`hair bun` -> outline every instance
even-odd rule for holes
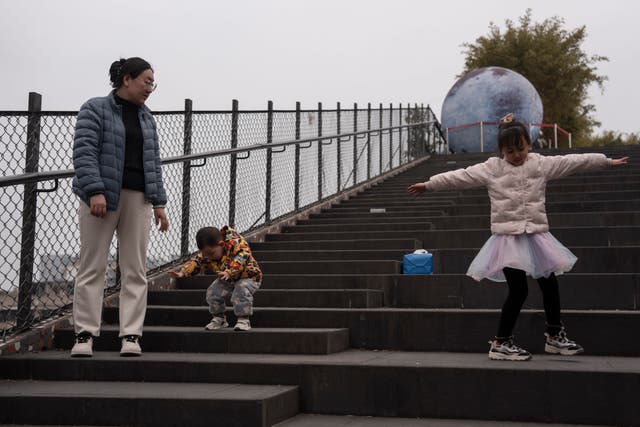
[[[110,79],[110,81],[115,85],[117,81],[120,76],[120,72],[123,66],[126,62],[127,60],[123,58],[120,59],[115,61],[111,64],[109,71]]]

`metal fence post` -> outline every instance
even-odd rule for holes
[[[398,128],[399,138],[399,151],[398,149],[399,157],[399,165],[402,165],[402,128]],[[398,125],[401,126],[402,124],[402,103],[400,103],[399,106],[399,112],[398,116],[399,118]]]
[[[237,169],[237,154],[231,154],[230,167],[230,179],[229,202],[229,218],[228,222],[229,226],[234,227],[235,225],[236,197]],[[235,98],[232,102],[231,129],[231,149],[237,148],[238,143],[237,139],[238,133],[238,102]]]
[[[354,135],[353,138],[353,185],[355,186],[357,182],[358,156],[357,143],[358,139],[358,135]],[[353,133],[357,132],[358,124],[357,120],[358,112],[358,107],[357,103],[354,103],[353,122]]]
[[[428,125],[426,125],[420,129],[420,133],[418,133],[418,138],[421,138],[421,143],[419,148],[416,152],[416,158],[420,157],[425,155],[427,148],[430,142],[430,135],[428,131]],[[429,121],[425,117],[423,112],[418,109],[418,104],[414,102],[414,120],[423,121]],[[416,132],[412,130],[415,135]],[[422,138],[422,133],[424,135]]]
[[[379,105],[379,132],[378,130],[379,138],[379,175],[382,175],[383,169],[383,130],[382,132],[383,124],[383,105],[381,102]]]
[[[322,191],[323,171],[322,147],[323,145],[322,140],[318,140],[317,156],[318,168],[318,174],[317,172],[318,180],[318,201],[322,199]],[[318,101],[318,113],[317,136],[320,137],[322,136],[322,103]]]
[[[190,200],[191,190],[190,186],[191,178],[191,161],[183,162],[182,200],[182,215],[181,238],[181,255],[184,257],[189,255],[189,237],[190,215]],[[184,140],[183,153],[186,155],[191,154],[192,148],[192,99],[185,99],[184,130]]]
[[[389,166],[389,170],[393,169],[393,129],[389,129],[389,153],[390,157]],[[393,105],[394,104],[390,103],[389,122],[389,128],[393,127]]]
[[[266,157],[266,170],[265,193],[265,223],[268,224],[271,222],[271,208],[272,186],[272,148],[267,148]],[[267,144],[272,144],[273,119],[273,103],[270,99],[268,102],[267,117]]]
[[[341,148],[342,142],[340,137],[338,136],[337,141],[337,188],[340,192],[341,184],[342,161],[341,156]],[[337,102],[337,124],[336,135],[340,135],[341,131],[341,106],[340,102]]]
[[[37,183],[26,183],[24,186],[22,220],[19,289],[16,323],[17,329],[26,328],[32,315],[31,309],[34,290],[33,278],[35,237],[37,216]],[[25,166],[25,173],[37,172],[39,161],[41,118],[41,104],[42,98],[40,94],[30,91],[28,103],[27,140]]]
[[[367,138],[367,180],[371,179],[371,144],[370,146],[371,140],[371,105],[370,101],[367,105],[367,131],[368,129]]]
[[[300,148],[299,144],[296,144],[295,149],[294,180],[294,204],[296,212],[300,208]],[[300,129],[301,111],[300,113],[301,106],[300,102],[296,102],[295,121],[295,139],[298,140],[300,139]]]

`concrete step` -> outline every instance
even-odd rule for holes
[[[550,202],[546,203],[547,212],[551,213],[572,212],[604,212],[611,211],[615,212],[624,211],[636,211],[640,210],[640,200],[623,200],[589,201],[561,202]],[[443,211],[450,215],[455,215],[460,214],[465,215],[490,214],[490,203],[468,204],[459,204],[452,201],[438,201],[425,206],[425,209],[432,210]],[[329,208],[335,212],[343,213],[370,213],[370,207],[352,207],[340,205],[335,205]],[[423,211],[419,205],[414,206],[391,206],[385,209],[388,212],[419,213]],[[325,212],[329,209],[321,211]]]
[[[380,290],[364,289],[260,289],[254,296],[254,306],[259,307],[314,307],[349,308],[353,307],[364,308],[382,307],[384,303],[384,292]],[[155,291],[149,293],[147,302],[151,305],[196,306],[206,305],[204,290],[197,289],[193,290],[181,290]],[[211,282],[216,278],[210,277]]]
[[[464,274],[400,275],[265,275],[260,292],[267,291],[263,288],[279,288],[273,292],[291,292],[296,294],[309,292],[315,298],[315,291],[326,290],[350,291],[355,288],[368,292],[372,289],[378,289],[384,296],[384,306],[404,308],[501,308],[507,292],[505,284],[486,281],[479,283]],[[640,310],[640,274],[628,273],[569,273],[559,277],[563,309],[577,310],[602,309],[619,310]],[[196,276],[192,278],[181,279],[178,283],[179,288],[192,290],[197,294],[200,302],[204,291],[215,278],[214,276]],[[542,303],[538,285],[533,279],[529,279],[530,294],[523,308],[532,309],[542,309]],[[168,297],[161,299],[155,297],[166,291],[150,292],[149,300],[150,304],[169,305]],[[168,291],[170,295],[177,294],[172,305],[186,305],[186,298],[177,292],[185,291]]]
[[[298,242],[300,250],[253,251],[253,255],[259,260],[279,262],[292,261],[323,261],[338,260],[342,261],[357,260],[390,260],[401,261],[404,254],[413,252],[413,249],[377,250],[304,250],[304,242]]]
[[[367,290],[378,290],[382,292],[384,300],[384,306],[390,306],[394,303],[391,297],[397,275],[387,274],[321,274],[265,274],[263,278],[262,289],[305,290],[309,289],[340,290],[352,289]],[[214,276],[199,275],[190,278],[178,279],[176,285],[178,289],[205,290],[215,278]]]
[[[80,381],[0,381],[0,422],[20,424],[72,424],[162,426],[186,425],[193,426],[210,426],[213,420],[224,420],[225,426],[247,427],[252,426],[270,426],[298,414],[298,388],[294,386],[279,386],[232,384],[217,384],[162,382],[149,383],[143,382],[96,382]]]
[[[282,234],[267,235],[267,241],[295,241],[300,243],[299,250],[304,250],[304,241],[319,240],[324,241],[333,239],[338,240],[365,239],[373,233],[378,237],[387,237],[391,236],[413,238],[421,241],[426,249],[473,248],[482,247],[492,234],[488,228],[474,229],[454,229],[436,230],[431,222],[422,223],[391,223],[384,226],[384,231],[380,230],[380,224],[352,224],[347,227],[340,225],[305,225],[284,227]],[[555,227],[551,233],[566,246],[631,246],[640,245],[640,226],[631,226],[587,227]],[[364,254],[371,252],[389,253],[394,260],[392,253],[402,252],[402,250],[385,250],[379,247],[380,251],[335,251],[346,253],[363,252],[363,259],[370,259]],[[331,252],[327,251],[327,258]],[[370,255],[377,258],[377,254]],[[261,258],[256,254],[257,260]]]
[[[640,187],[640,180],[636,181],[620,180],[619,182],[605,183],[596,182],[579,184],[566,184],[555,181],[549,182],[546,189],[546,194],[567,193],[573,193],[581,191],[598,192],[630,190]],[[447,196],[482,195],[487,194],[486,188],[475,188],[475,189],[443,191],[432,193],[425,193],[424,197],[434,196],[437,195],[442,197]],[[398,195],[397,190],[385,190],[378,187],[380,186],[374,186],[359,193],[356,197],[378,197],[382,198],[395,197]]]
[[[311,273],[328,274],[395,274],[401,271],[399,261],[377,259],[379,260],[352,261],[334,260],[328,261],[324,260],[318,261],[289,261],[285,262],[277,261],[259,261],[262,271],[267,274],[307,274]]]
[[[237,332],[230,328],[214,331],[205,331],[204,326],[212,319],[207,307],[183,307],[184,312],[194,311],[203,316],[199,316],[200,322],[188,325],[184,322],[155,322],[156,326],[145,327],[144,334],[141,340],[141,345],[144,351],[167,352],[241,353],[312,354],[326,354],[345,350],[349,345],[349,330],[344,328],[293,328],[294,324],[276,328],[263,328],[255,327],[249,331]],[[117,326],[111,325],[102,328],[101,336],[94,340],[94,349],[98,351],[119,351],[121,346]],[[69,349],[73,346],[74,335],[72,329],[62,329],[55,332],[55,348]],[[117,308],[104,307],[104,322],[113,324],[117,322]],[[155,306],[156,312],[163,306]],[[235,317],[231,324],[235,323]]]
[[[381,255],[376,251],[338,251],[334,252],[322,251],[306,251],[300,250],[278,254],[287,258],[283,261],[259,261],[263,271],[267,274],[393,274],[401,273],[401,259],[403,251],[395,251],[395,258],[380,259]],[[572,272],[581,273],[607,273],[611,272],[626,273],[638,273],[640,268],[638,264],[640,257],[640,246],[583,247],[567,246],[579,259]],[[468,267],[479,251],[478,247],[472,248],[432,249],[425,245],[428,250],[434,255],[434,273],[451,274],[466,273]],[[296,261],[295,258],[305,258],[316,259],[316,261]],[[392,251],[382,251],[382,255],[386,256]],[[366,259],[367,255],[374,259]]]
[[[618,168],[594,172],[576,174],[566,177],[549,181],[551,183],[586,183],[591,180],[598,179],[609,180],[613,177],[620,177],[625,180],[636,180],[640,178],[640,167],[635,166],[628,168]],[[376,185],[379,187],[383,187],[387,185],[400,183],[405,184],[410,183],[414,180],[425,181],[431,176],[451,171],[465,168],[476,164],[479,162],[471,162],[463,165],[459,164],[443,166],[431,165],[427,164],[423,168],[413,170],[411,174],[401,175],[396,176],[381,182]]]
[[[300,414],[290,419],[278,424],[273,427],[386,427],[390,426],[401,427],[468,427],[470,424],[470,420],[464,420],[424,418],[402,418],[380,417],[371,417],[344,415]],[[561,424],[509,422],[510,421],[485,421],[473,420],[473,426],[482,427],[581,427],[575,424]]]
[[[389,217],[372,216],[366,219],[362,218],[326,218],[320,215],[306,220],[299,220],[296,225],[303,226],[332,225],[339,225],[350,229],[351,225],[364,224],[383,224],[387,225],[393,223],[431,223],[437,229],[455,229],[490,228],[490,215],[465,215],[443,217],[442,215],[432,216],[421,215],[412,216],[399,213],[395,216]],[[549,214],[548,218],[552,231],[555,227],[618,226],[635,226],[640,224],[640,211],[638,212],[608,212],[597,215],[590,213],[563,213]],[[384,244],[383,240],[379,241]],[[406,242],[402,240],[398,242]]]
[[[581,175],[575,175],[557,180],[551,181],[551,183],[573,184],[588,184],[594,181],[605,183],[613,183],[623,181],[636,181],[640,180],[640,171],[621,172],[619,171],[611,171],[593,174]],[[456,169],[455,167],[446,169],[434,170],[435,169],[425,170],[424,174],[419,173],[412,176],[402,177],[395,177],[380,183],[374,188],[381,189],[388,189],[403,188],[416,182],[422,182],[427,181],[430,176]]]
[[[324,250],[355,250],[368,248],[385,249],[405,249],[410,248],[417,249],[422,247],[422,243],[415,238],[395,239],[392,238],[388,239],[380,239],[370,240],[372,239],[335,241],[336,240],[318,241],[314,242],[313,247],[308,247],[309,249]],[[301,245],[297,242],[256,242],[250,244],[252,251],[281,250],[297,250]],[[640,218],[640,213],[637,214]]]
[[[640,247],[568,247],[579,258],[572,271],[576,273],[638,273],[640,269],[638,262],[640,258]],[[478,249],[441,249],[439,250],[430,250],[434,255],[434,273],[451,274],[465,274],[470,264],[478,253]]]
[[[405,308],[440,308],[497,309],[501,308],[508,293],[506,284],[487,281],[479,283],[464,274],[437,275],[400,275],[395,278],[396,285],[393,289],[393,306]],[[558,278],[563,309],[580,310],[640,310],[640,274],[566,274]],[[524,309],[543,309],[542,299],[539,287],[535,280],[529,278],[529,296],[525,302]]]
[[[293,326],[304,328],[349,328],[352,348],[381,349],[394,349],[410,351],[484,352],[488,341],[496,332],[500,313],[499,309],[410,309],[388,308],[359,309],[307,308],[256,308],[251,323],[258,328],[283,328]],[[564,310],[563,321],[567,326],[570,337],[584,346],[589,355],[640,356],[640,341],[628,338],[629,331],[640,330],[640,311],[592,310]],[[172,325],[188,327],[195,327],[206,324],[211,318],[206,307],[149,306],[145,323],[150,326]],[[540,353],[544,350],[544,312],[540,310],[524,310],[520,316],[515,331],[518,343],[532,351]],[[107,324],[116,321],[116,308],[105,308],[104,320]],[[159,347],[155,346],[149,351],[158,351]],[[167,348],[167,344],[163,342],[160,348]],[[229,309],[228,316],[233,317]],[[148,332],[145,328],[145,339]]]
[[[70,359],[66,353],[54,352],[6,357],[0,365],[0,376],[4,378],[61,381],[103,381],[108,377],[110,381],[183,382],[278,384],[299,385],[300,409],[308,413],[395,417],[456,418],[471,420],[466,425],[481,425],[476,420],[514,420],[547,423],[582,423],[621,426],[637,425],[640,413],[636,400],[640,392],[640,358],[581,356],[570,358],[535,354],[532,361],[521,363],[488,361],[486,353],[488,346],[480,353],[439,353],[353,350],[325,356],[285,355],[147,353],[141,358],[120,358],[116,353],[97,353],[92,359]]]
[[[446,201],[451,201],[461,204],[486,203],[490,200],[488,194],[480,195],[441,196],[436,193],[431,193],[427,195],[419,197],[412,197],[405,193],[394,196],[384,197],[357,197],[340,202],[339,206],[345,206],[354,207],[358,206],[373,207],[426,205]],[[640,191],[636,189],[629,190],[609,191],[591,192],[579,191],[571,193],[552,193],[546,195],[546,202],[592,201],[617,200],[629,199],[628,200],[640,199]]]

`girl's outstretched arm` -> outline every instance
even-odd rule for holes
[[[615,166],[622,165],[627,163],[628,157],[617,159],[613,159],[607,158],[604,154],[596,153],[587,153],[583,154],[572,154],[561,156],[543,156],[543,169],[548,180],[557,179],[573,174],[583,172],[601,170],[611,166]]]
[[[467,168],[447,172],[432,176],[429,181],[415,184],[408,187],[407,190],[410,195],[416,196],[427,191],[439,191],[449,189],[465,189],[485,186],[492,175],[490,163],[500,160],[496,158],[491,158],[485,162],[474,165]]]

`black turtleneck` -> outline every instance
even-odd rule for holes
[[[115,95],[116,103],[122,107],[122,117],[126,132],[124,170],[123,177],[122,188],[144,192],[145,188],[144,183],[143,152],[143,138],[141,126],[139,118],[139,106]]]

